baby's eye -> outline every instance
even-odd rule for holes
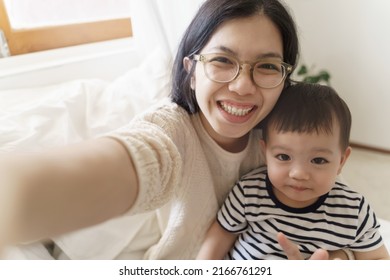
[[[315,158],[311,160],[312,163],[320,165],[328,163],[329,161],[324,158]]]
[[[281,161],[287,161],[291,159],[290,156],[289,156],[286,154],[279,154],[275,156],[277,157],[276,158]]]

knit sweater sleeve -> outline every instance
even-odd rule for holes
[[[181,173],[183,162],[183,139],[184,129],[189,126],[190,119],[188,114],[174,103],[157,107],[132,120],[128,125],[109,135],[122,143],[126,148],[134,164],[138,178],[139,188],[138,195],[135,203],[127,214],[136,214],[156,209],[162,206],[170,200],[181,179]]]

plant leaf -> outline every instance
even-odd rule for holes
[[[297,74],[298,75],[304,75],[308,73],[308,69],[307,68],[305,65],[301,65],[301,66],[298,71]]]

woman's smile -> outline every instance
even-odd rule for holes
[[[242,104],[225,101],[219,101],[218,103],[217,101],[217,106],[224,120],[225,120],[230,123],[243,123],[248,121],[254,114],[254,113],[258,107],[256,105],[250,104]]]
[[[242,117],[249,114],[254,108],[256,106],[252,105],[238,104],[227,101],[219,101],[221,102],[217,102],[220,107],[221,108],[226,112],[232,115],[236,116],[240,116]]]

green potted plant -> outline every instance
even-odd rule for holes
[[[305,64],[302,64],[298,69],[296,73],[297,78],[301,81],[311,83],[324,83],[328,85],[330,85],[330,80],[331,76],[329,72],[326,70],[314,71],[314,70],[313,66],[310,70]]]

